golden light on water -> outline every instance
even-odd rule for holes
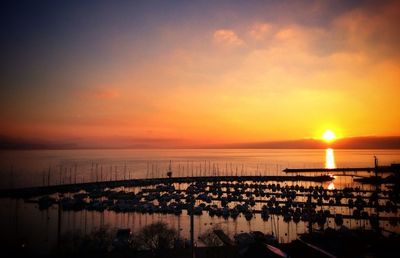
[[[334,154],[334,150],[331,148],[327,148],[325,152],[326,152],[325,164],[325,168],[331,169],[336,168],[336,166]],[[330,190],[334,190],[335,188],[335,186],[333,182],[331,182],[328,186],[327,188]],[[333,175],[330,176],[334,176],[332,177],[337,178]]]
[[[332,169],[332,168],[336,168],[335,160],[334,156],[334,152],[333,149],[329,148],[327,148],[326,151],[326,157],[325,164],[325,168]]]

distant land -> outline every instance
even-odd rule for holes
[[[158,148],[162,149],[169,148],[198,148],[221,149],[323,149],[329,147],[337,149],[400,149],[400,136],[386,136],[388,137],[374,136],[356,137],[340,138],[329,144],[321,140],[315,139],[308,139],[273,141],[241,143],[217,144],[189,144],[181,139],[145,139],[125,138],[116,140],[114,139],[101,139],[97,141],[81,139],[75,139],[63,141],[36,139],[28,139],[13,137],[0,136],[0,149],[5,150],[35,150],[77,149],[153,149]]]
[[[379,137],[377,136],[368,136],[364,137],[352,137],[336,139],[335,141],[329,144],[321,140],[317,139],[301,139],[297,140],[277,141],[258,142],[248,143],[231,144],[219,145],[210,145],[209,148],[233,148],[256,149],[320,149],[324,149],[328,147],[336,149],[400,149],[400,136]]]

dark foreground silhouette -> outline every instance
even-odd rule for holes
[[[49,255],[41,255],[30,253],[28,246],[17,245],[2,249],[5,256],[29,257],[33,256],[40,257],[141,257],[145,258],[150,257],[205,257],[290,257],[294,258],[302,257],[390,257],[397,249],[400,239],[398,235],[393,234],[385,237],[381,233],[368,230],[352,230],[342,227],[338,230],[329,228],[301,235],[297,240],[287,244],[281,244],[271,235],[267,235],[259,231],[236,234],[232,240],[219,228],[211,228],[199,236],[198,243],[203,243],[204,247],[192,247],[191,242],[180,238],[178,232],[161,222],[157,222],[146,226],[134,236],[129,229],[115,229],[101,228],[87,235],[76,233],[66,233],[60,238],[60,242]]]

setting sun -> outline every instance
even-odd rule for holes
[[[323,140],[327,142],[331,142],[336,139],[336,136],[334,132],[330,130],[326,130],[324,133],[322,139],[323,137]]]

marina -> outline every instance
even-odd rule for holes
[[[107,175],[95,177],[101,166],[90,160],[86,168],[96,181],[69,183],[69,173],[63,174],[67,179],[59,178],[58,169],[52,177],[59,179],[48,185],[45,179],[41,186],[6,188],[0,189],[0,201],[7,204],[18,216],[8,220],[16,231],[10,234],[27,235],[21,225],[26,218],[22,210],[40,214],[40,226],[53,230],[46,230],[45,239],[50,239],[52,235],[53,241],[26,240],[33,249],[47,250],[51,246],[56,246],[66,233],[79,231],[88,234],[94,230],[106,227],[115,228],[131,228],[133,236],[142,228],[158,221],[164,221],[178,232],[181,237],[190,243],[195,242],[198,249],[206,246],[199,238],[205,232],[215,227],[219,228],[232,240],[236,234],[259,230],[274,237],[280,245],[294,244],[301,235],[331,228],[338,229],[345,227],[352,229],[362,228],[387,235],[391,232],[399,232],[399,193],[397,181],[398,175],[397,165],[388,165],[393,171],[385,170],[384,177],[392,176],[393,181],[365,184],[356,181],[360,175],[373,176],[375,171],[369,167],[356,167],[357,175],[353,175],[350,167],[340,169],[296,168],[287,168],[265,175],[258,175],[265,173],[257,163],[245,163],[251,170],[241,169],[242,165],[233,165],[233,170],[218,171],[212,167],[224,167],[224,159],[218,164],[208,161],[192,161],[186,162],[170,160],[157,164],[165,164],[158,169],[144,161],[142,174],[133,172],[124,160],[117,170],[126,171],[126,175],[120,173],[117,180],[109,176],[107,181],[99,181]],[[183,171],[181,163],[186,165],[186,175],[182,177]],[[192,226],[194,234],[191,241],[191,230]],[[74,176],[74,160],[71,169]],[[132,178],[136,174],[144,178]],[[200,177],[200,163],[203,168]],[[153,179],[152,175],[162,176]]]

